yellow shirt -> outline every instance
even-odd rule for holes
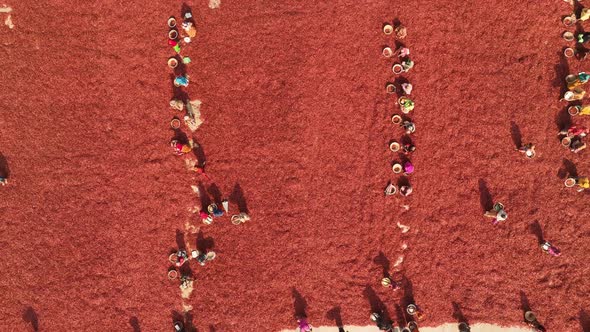
[[[582,107],[579,113],[579,115],[590,115],[590,105],[586,105]]]
[[[583,188],[586,189],[590,188],[590,181],[588,177],[582,177],[584,178],[579,178],[577,182],[578,185]]]
[[[589,19],[590,17],[590,8],[583,8],[580,15],[580,20],[584,21]]]

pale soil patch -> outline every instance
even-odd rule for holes
[[[400,228],[402,233],[407,233],[410,229],[410,227],[402,224],[399,222],[397,222],[397,226]]]
[[[4,22],[5,25],[9,27],[9,29],[13,29],[14,27],[14,25],[12,21],[11,15],[9,14],[6,18]],[[11,13],[12,12],[12,8],[8,6],[4,5],[1,7],[0,8],[0,13]]]
[[[402,255],[398,256],[398,257],[395,263],[394,262],[394,267],[396,267],[402,264],[404,259],[404,257],[405,256]]]
[[[219,8],[221,1],[222,0],[209,0],[209,8],[214,9]]]
[[[192,293],[194,288],[193,287],[193,280],[192,280],[188,282],[188,286],[185,288],[180,288],[181,290],[181,297],[184,299],[188,299]]]
[[[11,29],[15,28],[14,27],[14,25],[11,19],[11,15],[8,15],[8,16],[5,21],[5,25],[6,25]]]
[[[193,100],[186,104],[188,114],[185,118],[185,123],[193,133],[195,131],[202,125],[203,121],[201,118],[200,108],[202,103],[200,100]]]

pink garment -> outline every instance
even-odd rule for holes
[[[182,266],[185,262],[186,261],[184,257],[178,257],[178,260],[175,265],[178,267]]]
[[[409,55],[410,53],[410,52],[409,48],[405,48],[405,47],[400,50],[400,57],[405,57]]]
[[[173,149],[175,154],[180,155],[182,155],[182,149],[184,145],[180,143],[176,140],[172,140],[174,141],[171,141],[170,145]]]
[[[308,323],[306,319],[300,319],[299,321],[298,319],[299,327],[300,331],[303,332],[307,332],[312,331],[312,326]]]
[[[410,174],[413,173],[414,169],[413,163],[412,165],[410,162],[406,162],[404,165],[404,171],[406,174]]]
[[[404,83],[402,84],[401,85],[403,90],[405,94],[410,95],[412,91],[413,87],[412,84],[408,83]]]
[[[559,249],[558,248],[554,246],[550,246],[548,250],[548,253],[551,255],[556,257],[561,255],[561,253]]]
[[[588,134],[588,128],[581,126],[583,127],[577,126],[573,126],[568,129],[568,134],[571,136],[577,136],[583,134]]]

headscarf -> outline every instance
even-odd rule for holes
[[[413,87],[412,84],[408,83],[402,83],[401,86],[405,94],[410,95],[412,91]]]
[[[413,173],[414,169],[414,167],[412,163],[410,162],[406,162],[404,165],[404,172],[408,174],[409,174]]]

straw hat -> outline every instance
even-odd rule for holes
[[[393,54],[393,52],[391,48],[389,47],[384,47],[382,51],[383,56],[388,58],[392,56]]]
[[[567,178],[564,183],[566,187],[570,188],[571,187],[575,186],[576,182],[576,179],[574,178]]]
[[[392,283],[390,278],[386,277],[384,277],[383,279],[382,277],[381,283],[383,287],[391,287],[391,285]]]
[[[392,83],[388,83],[386,86],[386,92],[390,94],[392,94],[396,92],[397,90],[394,84]]]
[[[394,141],[390,143],[389,147],[392,152],[396,152],[400,150],[400,144],[398,142]]]
[[[527,311],[525,314],[525,320],[528,322],[532,322],[536,321],[536,317],[535,313],[531,311]]]
[[[171,16],[168,20],[167,23],[169,27],[169,28],[173,28],[176,27],[177,22],[176,21],[175,17]]]
[[[578,106],[571,106],[569,107],[568,108],[568,114],[572,115],[576,115],[580,112],[580,108],[582,107]]]
[[[389,24],[385,24],[384,26],[383,24],[383,30],[384,34],[389,35],[391,35],[392,34],[394,30],[393,26]]]
[[[177,67],[178,65],[178,60],[176,58],[172,57],[168,59],[167,63],[169,67],[173,69]]]

